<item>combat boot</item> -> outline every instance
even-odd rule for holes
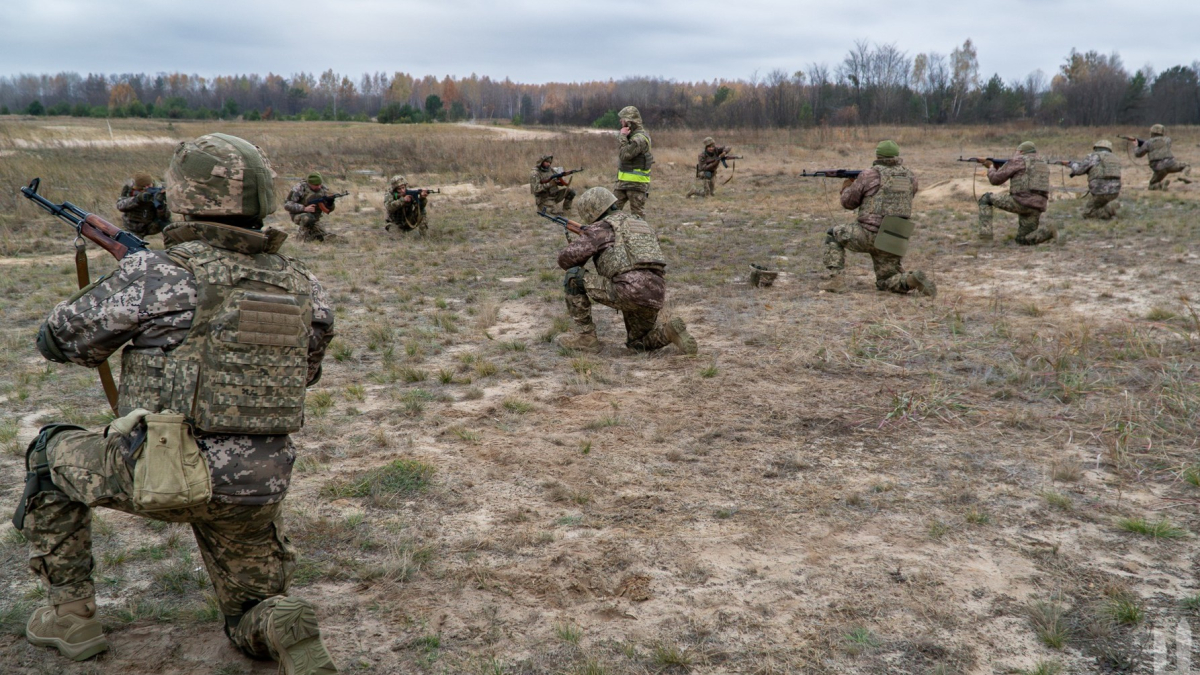
[[[590,331],[580,332],[581,333],[560,335],[557,340],[557,344],[562,347],[573,350],[593,353],[600,351],[601,344],[594,332]]]
[[[27,641],[36,646],[54,646],[66,657],[75,661],[83,661],[107,650],[109,646],[100,621],[94,618],[95,612],[94,598],[87,599],[57,606],[47,606],[39,608],[30,616],[26,628]]]
[[[278,657],[282,672],[288,675],[332,675],[338,672],[329,654],[321,640],[314,608],[312,604],[304,600],[282,597],[271,609],[265,632],[267,640]]]
[[[911,289],[926,297],[936,297],[937,293],[936,284],[926,275],[921,271],[908,272],[907,286]]]
[[[819,290],[832,293],[846,293],[847,287],[844,276],[844,272],[840,271],[831,272],[823,282],[818,285]]]
[[[696,340],[686,331],[686,325],[681,318],[675,317],[663,325],[663,334],[682,354],[689,355],[695,355],[698,351],[698,346]]]

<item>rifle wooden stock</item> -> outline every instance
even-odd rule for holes
[[[108,252],[116,259],[119,260],[129,253],[128,247],[118,242],[114,238],[120,230],[112,224],[95,214],[89,214],[80,222],[79,234]]]

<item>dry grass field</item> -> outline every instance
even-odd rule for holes
[[[715,133],[747,158],[713,200],[685,200],[702,130],[655,132],[655,190],[647,208],[669,260],[669,312],[684,317],[700,343],[700,356],[627,353],[618,315],[596,308],[604,352],[588,356],[558,349],[552,338],[569,328],[555,256],[564,235],[535,215],[525,179],[539,153],[553,151],[560,165],[587,167],[574,186],[608,184],[614,172],[613,136],[582,131],[322,123],[187,123],[3,118],[0,127],[0,498],[5,518],[22,490],[22,453],[40,424],[55,419],[102,427],[106,409],[94,372],[43,362],[32,343],[42,317],[73,290],[70,231],[21,200],[16,188],[39,175],[48,194],[117,219],[113,203],[122,181],[136,169],[163,171],[176,141],[216,130],[242,135],[270,153],[283,186],[317,168],[334,188],[352,191],[329,220],[337,243],[285,245],[319,274],[337,305],[337,332],[322,381],[311,390],[286,522],[301,560],[292,591],[317,602],[327,643],[345,673],[625,674],[674,673],[1151,673],[1154,630],[1200,620],[1197,426],[1200,422],[1200,184],[1148,194],[1144,162],[1127,167],[1121,218],[1110,222],[1080,220],[1082,180],[1052,176],[1057,190],[1048,215],[1066,236],[1038,249],[1014,246],[1015,216],[998,213],[995,246],[975,245],[971,166],[953,161],[960,155],[1006,156],[1027,137],[1053,158],[1080,157],[1100,134],[1112,139],[1124,129],[876,129]],[[188,529],[101,510],[95,520],[96,580],[113,650],[90,663],[72,664],[20,638],[26,614],[44,595],[25,568],[25,544],[7,521],[0,526],[0,666],[4,673],[237,674],[275,671],[240,657],[222,634],[206,577]],[[853,217],[836,204],[837,182],[799,178],[802,169],[865,167],[883,137],[895,137],[924,187],[916,202],[917,237],[905,265],[932,273],[941,293],[934,300],[878,293],[865,255],[849,255],[847,295],[817,293],[823,232]],[[430,237],[384,233],[380,208],[385,175],[397,172],[433,188]],[[1200,163],[1200,129],[1171,129],[1178,157]],[[753,289],[745,281],[751,262],[783,271],[773,288]],[[94,276],[114,266],[98,249],[91,255]],[[273,223],[294,233],[280,211]]]

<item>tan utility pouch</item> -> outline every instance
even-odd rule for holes
[[[874,247],[881,251],[902,257],[906,254],[910,238],[915,228],[914,223],[908,219],[895,216],[888,216],[883,219],[874,241]]]
[[[188,508],[209,502],[212,493],[209,469],[184,415],[167,411],[161,413],[145,415],[146,437],[134,466],[134,504],[139,510],[148,511]]]

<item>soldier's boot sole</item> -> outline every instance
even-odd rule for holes
[[[912,288],[922,295],[931,298],[936,297],[937,293],[936,284],[921,271],[915,271],[910,273],[910,277],[909,281]]]
[[[43,621],[42,614],[46,612],[54,613],[54,607],[43,607],[34,612],[31,616],[26,627],[26,639],[30,644],[41,647],[55,647],[66,657],[74,661],[84,661],[105,651],[109,648],[106,636],[102,633],[97,636],[87,640],[76,642],[69,641],[65,638],[54,636],[40,636],[36,634],[36,630]],[[94,619],[85,619],[78,617],[79,622],[95,622],[98,627],[99,622]]]
[[[695,355],[698,351],[698,346],[695,338],[691,336],[686,329],[686,325],[681,318],[676,317],[671,319],[666,325],[666,336],[671,343],[682,353],[686,355]]]
[[[303,600],[283,598],[272,608],[266,629],[266,636],[279,657],[282,672],[288,675],[332,675],[338,672],[329,654],[321,640],[315,611],[311,603]]]

